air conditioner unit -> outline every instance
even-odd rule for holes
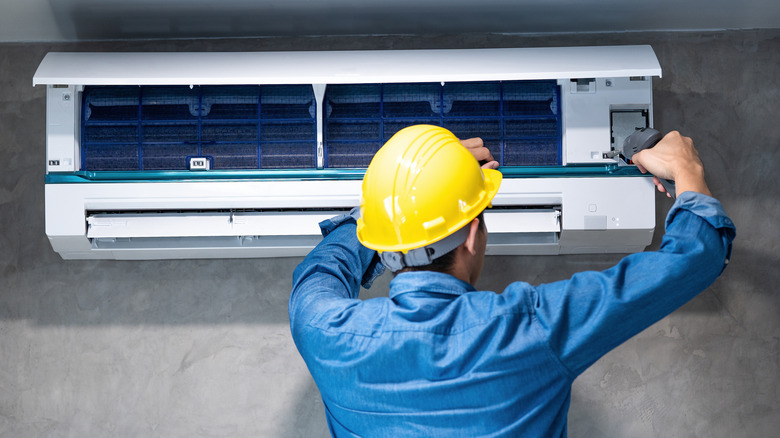
[[[358,205],[363,172],[379,147],[401,127],[423,123],[445,126],[461,138],[482,137],[501,165],[505,181],[485,217],[489,231],[488,254],[556,254],[642,251],[651,241],[655,225],[655,195],[650,179],[613,152],[634,129],[653,125],[652,77],[662,74],[656,56],[649,46],[443,50],[233,53],[47,53],[32,81],[47,86],[45,207],[46,232],[55,251],[66,259],[138,259],[301,256],[321,240],[317,222]]]

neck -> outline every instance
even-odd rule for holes
[[[452,267],[447,273],[457,278],[474,286],[478,279],[480,272],[477,271],[475,264],[468,253],[465,250],[466,254],[461,253],[457,254],[455,261],[452,266]]]

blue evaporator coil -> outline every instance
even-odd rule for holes
[[[82,102],[81,169],[91,171],[140,170],[188,170],[193,157],[209,159],[209,169],[312,169],[317,167],[317,105],[311,85],[264,85],[260,86],[111,86],[85,86]],[[555,81],[331,85],[327,87],[323,104],[323,168],[365,168],[381,145],[401,128],[416,124],[431,124],[445,127],[460,138],[481,137],[502,166],[553,166],[561,164],[561,121],[559,88]]]

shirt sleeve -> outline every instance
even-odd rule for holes
[[[361,284],[368,289],[374,279],[383,273],[384,268],[376,252],[365,247],[357,240],[356,223],[357,209],[353,209],[351,213],[335,217],[320,223],[323,239],[294,270],[292,289],[288,308],[291,326],[294,336],[296,324],[304,324],[320,313],[335,300],[357,299]]]
[[[615,266],[603,272],[581,272],[569,280],[538,286],[534,300],[536,318],[547,334],[550,347],[574,376],[578,375],[607,352],[675,310],[704,290],[719,276],[729,261],[732,242],[736,233],[734,225],[716,199],[694,192],[684,192],[678,198],[667,216],[665,234],[659,251],[633,254],[624,258]]]

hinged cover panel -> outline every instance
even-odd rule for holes
[[[604,77],[661,76],[661,68],[650,46],[606,46],[600,47],[528,48],[442,50],[416,50],[301,52],[105,53],[48,53],[34,75],[33,84],[115,85],[196,85],[383,83],[506,80],[526,80]]]

